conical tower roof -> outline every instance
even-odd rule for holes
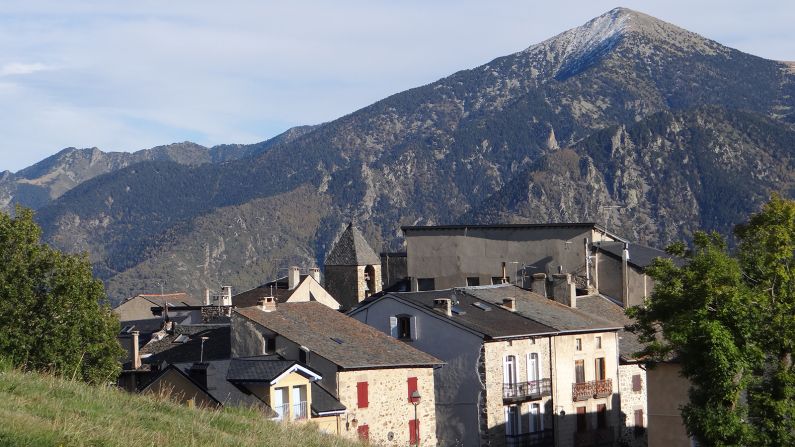
[[[346,266],[358,266],[380,264],[380,258],[368,244],[359,230],[350,223],[341,235],[326,258],[325,265]]]

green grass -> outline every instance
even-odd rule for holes
[[[24,372],[0,367],[0,445],[5,446],[230,446],[309,446],[352,447],[359,444],[338,437],[322,434],[311,424],[278,424],[268,420],[259,411],[243,408],[226,408],[219,410],[188,408],[159,397],[135,395],[113,388],[94,387],[82,383],[30,372]]]

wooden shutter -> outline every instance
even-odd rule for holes
[[[632,376],[632,391],[637,392],[643,391],[642,390],[642,381],[640,373]]]
[[[644,427],[644,414],[642,409],[637,409],[634,411],[635,427],[641,428]]]
[[[419,420],[413,419],[409,421],[409,445],[418,445],[419,425]]]
[[[418,381],[417,377],[409,377],[407,380],[408,395],[408,399],[409,403],[413,403],[412,396],[412,395],[417,389],[418,384],[417,379]]]
[[[597,428],[602,429],[607,427],[607,413],[605,404],[597,404]]]
[[[399,337],[398,328],[398,318],[395,316],[390,316],[389,319],[390,334],[393,338],[397,338]]]
[[[410,338],[412,341],[416,341],[419,337],[417,316],[411,316],[410,319]]]
[[[576,360],[575,363],[575,379],[576,383],[581,383],[585,382],[584,360]]]
[[[577,416],[576,414],[577,420],[576,418],[577,426],[577,432],[581,433],[588,430],[587,425],[587,420],[586,409],[583,405],[582,407],[576,407]]]
[[[364,441],[369,441],[369,426],[366,424],[362,424],[357,427],[357,433],[359,440]]]
[[[605,362],[605,358],[595,358],[595,380],[605,380],[606,373]]]
[[[357,382],[357,404],[358,408],[367,408],[369,403],[368,400],[368,382]]]

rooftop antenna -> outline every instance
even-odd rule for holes
[[[201,339],[200,361],[199,363],[203,363],[203,349],[205,341],[210,337],[204,336],[202,336]]]

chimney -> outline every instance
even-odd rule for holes
[[[501,282],[502,284],[506,284],[508,282],[507,279],[507,273],[506,262],[502,262],[502,273]]]
[[[190,368],[188,372],[189,377],[196,382],[201,386],[203,390],[207,390],[207,372],[209,364],[205,363],[198,362],[193,364]]]
[[[132,365],[133,369],[137,369],[141,367],[141,359],[139,349],[139,331],[131,331],[131,357]]]
[[[513,297],[506,297],[508,298],[503,298],[503,301],[502,306],[506,309],[515,312],[516,310],[515,301],[517,300]]]
[[[320,270],[319,268],[312,268],[308,270],[310,275],[318,284],[321,281]]]
[[[221,300],[223,301],[219,304],[222,306],[231,306],[232,304],[232,287],[230,286],[223,286],[222,289]]]
[[[261,310],[265,312],[270,312],[275,311],[277,306],[275,297],[269,296],[258,300],[258,305]]]
[[[288,289],[291,290],[295,289],[298,285],[300,281],[300,271],[299,267],[295,266],[290,266],[288,273]]]
[[[553,280],[553,296],[554,300],[562,304],[572,307],[576,307],[576,290],[574,282],[573,282],[570,274],[566,273],[552,274]]]
[[[531,290],[536,293],[546,298],[547,296],[546,284],[547,276],[545,273],[536,273],[532,275],[532,279]]]
[[[448,316],[452,316],[452,308],[451,299],[447,298],[438,298],[434,300],[433,305],[434,309],[438,310],[444,313]]]
[[[205,295],[204,296],[204,304],[205,306],[209,306],[211,304],[210,297],[210,292],[209,288],[205,288],[204,291]]]

